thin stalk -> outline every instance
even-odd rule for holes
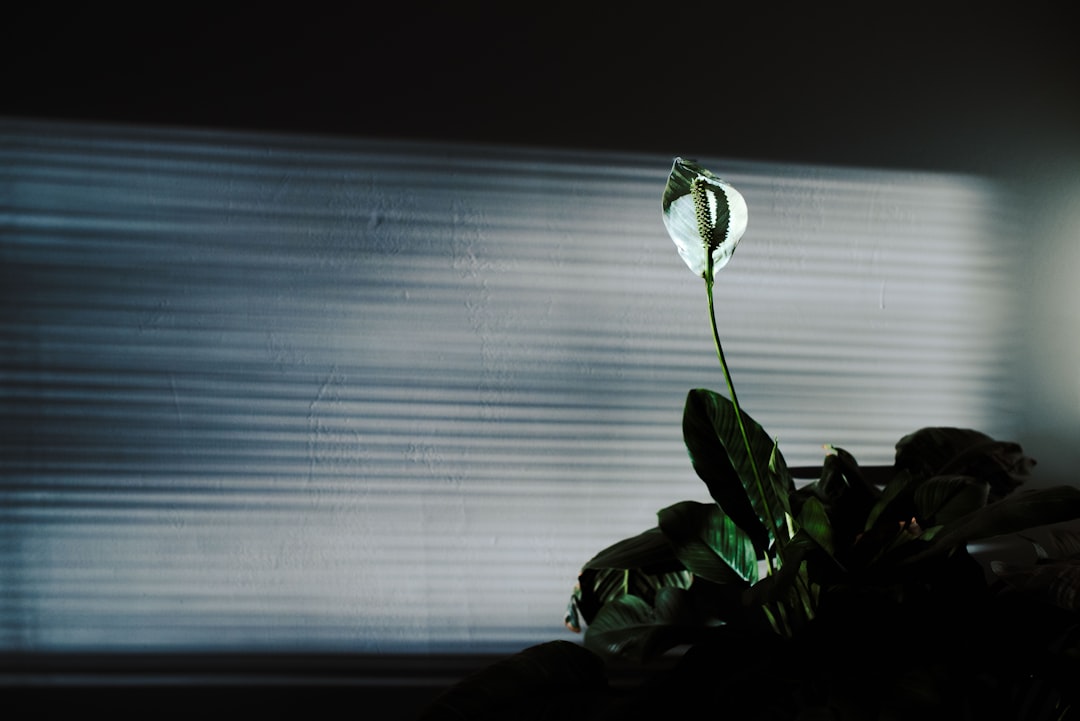
[[[737,421],[757,488],[768,518],[770,535],[777,535],[776,523],[764,491],[764,487],[744,424],[735,389],[725,357],[719,335],[716,321],[713,291],[713,261],[711,252],[708,252],[705,277],[707,292],[709,315],[714,343],[717,354],[724,376]],[[767,566],[769,575],[775,572],[770,554],[766,551]]]

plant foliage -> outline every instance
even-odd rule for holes
[[[797,489],[778,448],[748,414],[743,417],[759,467],[769,469],[762,485],[752,475],[731,404],[712,391],[694,389],[688,394],[682,426],[692,465],[716,504],[685,501],[660,510],[657,527],[605,549],[584,565],[571,603],[585,628],[584,647],[610,663],[655,661],[677,646],[691,648],[667,678],[669,691],[689,692],[690,680],[744,692],[752,686],[774,701],[761,718],[818,718],[876,718],[913,709],[932,718],[1071,718],[1080,712],[1076,692],[1080,669],[1080,535],[1058,530],[1047,540],[1031,541],[1040,561],[1031,568],[994,563],[998,582],[989,581],[967,550],[968,543],[1080,518],[1080,488],[1020,489],[1033,463],[1017,444],[996,441],[978,431],[958,428],[923,428],[898,441],[894,466],[863,469],[849,452],[830,445],[818,479]],[[647,594],[636,595],[629,586],[598,592],[599,571],[639,574],[652,570]],[[757,558],[770,558],[773,571],[757,578]],[[768,681],[745,673],[768,660]]]
[[[690,463],[713,502],[682,501],[658,510],[656,526],[603,549],[583,565],[564,617],[568,628],[585,633],[583,647],[554,643],[535,647],[452,692],[423,718],[545,718],[536,688],[547,698],[586,686],[593,694],[558,706],[562,718],[650,718],[667,715],[692,699],[737,710],[740,718],[795,719],[1063,719],[1080,717],[1080,535],[1061,531],[1036,540],[1032,530],[1080,518],[1080,488],[1021,489],[1034,464],[1019,445],[964,428],[927,426],[898,440],[892,466],[863,468],[849,451],[829,445],[817,479],[798,488],[776,441],[739,406],[718,334],[712,292],[716,272],[728,263],[747,225],[746,201],[730,184],[691,161],[676,158],[662,197],[663,220],[682,259],[705,282],[713,337],[729,395],[699,388],[688,391],[681,426]],[[678,647],[687,648],[673,671],[612,707],[595,701],[611,689],[596,685],[596,664],[653,663]],[[994,581],[968,553],[967,543],[1021,532],[1028,534],[1039,560],[1034,567],[993,563]],[[510,712],[507,700],[523,702]]]

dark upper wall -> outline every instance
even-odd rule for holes
[[[655,152],[819,163],[1008,173],[1076,152],[1080,120],[1080,55],[1064,11],[1032,3],[1006,12],[975,5],[967,12],[950,11],[950,4],[869,13],[863,5],[799,4],[795,10],[770,3],[646,4],[600,10],[581,3],[513,4],[489,11],[475,3],[403,3],[298,15],[281,10],[164,13],[155,6],[137,10],[14,10],[5,21],[0,51],[5,86],[0,113],[54,117]]]

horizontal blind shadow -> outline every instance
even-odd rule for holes
[[[663,229],[658,208],[671,157],[1,121],[0,131],[0,256],[5,300],[0,318],[2,437],[0,504],[0,651],[500,653],[565,635],[560,616],[581,563],[602,547],[655,525],[655,510],[682,499],[708,499],[688,463],[679,422],[689,388],[724,388],[712,348],[703,283],[687,271]],[[844,446],[866,464],[888,463],[898,437],[924,425],[969,425],[997,435],[1011,433],[1016,403],[1008,391],[1019,327],[1018,250],[1007,242],[1011,208],[994,185],[972,177],[701,159],[741,189],[750,207],[750,230],[715,287],[721,334],[744,407],[779,439],[790,465],[820,464],[823,442]]]

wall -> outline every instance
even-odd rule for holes
[[[569,635],[560,619],[580,565],[603,546],[652,526],[659,507],[708,495],[689,467],[679,427],[684,396],[691,387],[723,388],[708,329],[703,284],[683,266],[660,222],[659,199],[672,159],[666,156],[5,121],[2,131],[3,419],[0,643],[6,651],[465,653],[502,652]],[[779,440],[790,465],[820,464],[823,442],[844,446],[865,463],[889,463],[897,438],[924,425],[962,425],[1011,438],[1027,419],[1015,380],[1027,312],[1023,266],[1054,280],[1041,306],[1071,323],[1070,284],[1053,257],[1028,255],[1013,241],[1018,209],[997,183],[966,175],[822,167],[701,158],[741,188],[751,208],[751,228],[716,287],[721,332],[743,404]],[[1040,324],[1045,341],[1057,344],[1055,374],[1075,373],[1075,343]],[[1026,429],[1036,447],[1077,418],[1066,398],[1055,410],[1053,429]]]
[[[1027,198],[1025,221],[1015,240],[1028,254],[1024,310],[1026,324],[1025,345],[1017,383],[1024,388],[1022,441],[1039,463],[1037,479],[1039,483],[1080,485],[1080,446],[1076,443],[1080,435],[1080,290],[1076,278],[1080,263],[1080,186],[1076,179],[1077,163],[1067,155],[1043,167],[1043,172],[1019,196]]]

